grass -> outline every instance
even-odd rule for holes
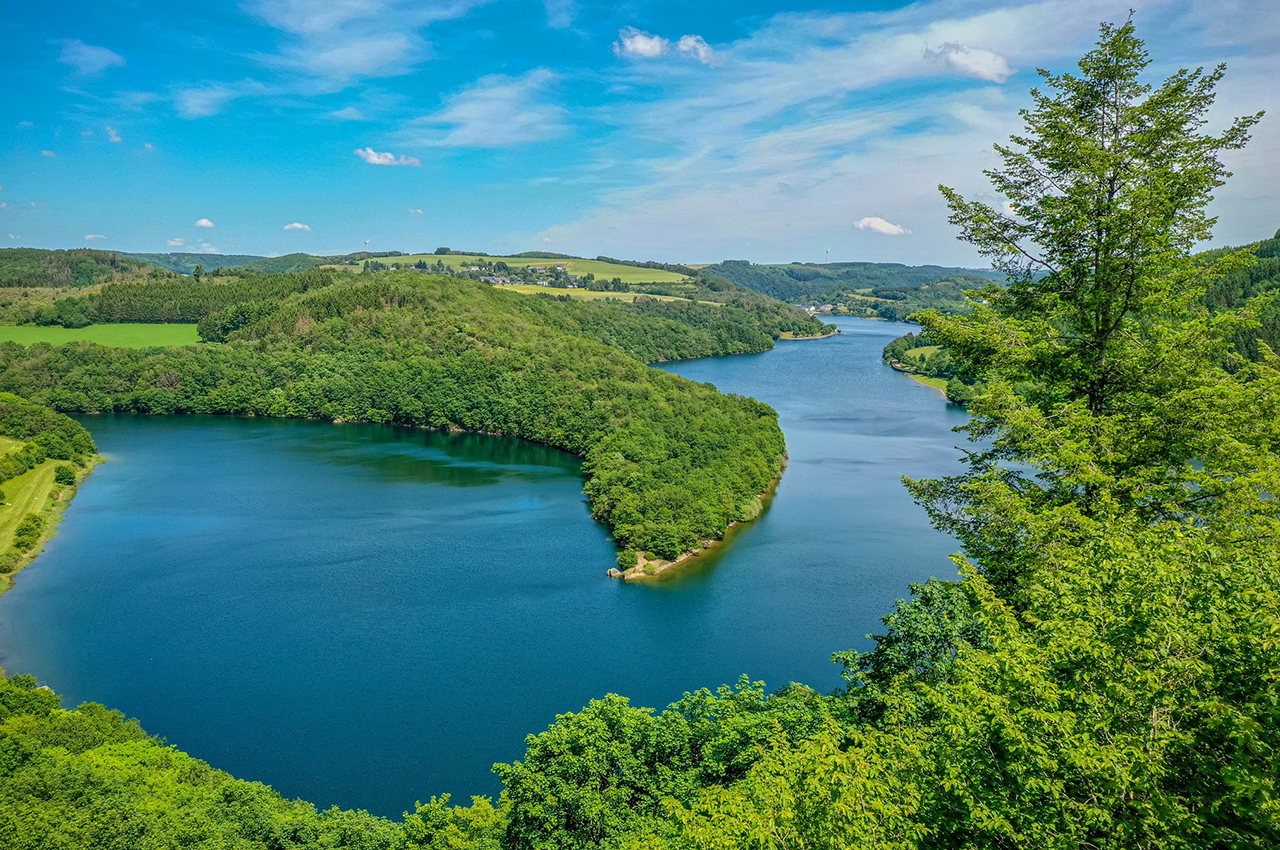
[[[177,346],[193,344],[199,341],[196,324],[96,324],[80,328],[21,326],[0,326],[0,342],[10,341],[25,345],[46,342],[54,345],[85,340],[109,346],[127,348],[142,348],[160,346]]]
[[[43,549],[45,543],[56,534],[62,515],[75,491],[75,487],[56,484],[54,479],[55,469],[67,461],[50,459],[20,475],[1,483],[5,504],[0,505],[0,556],[8,573],[0,573],[0,595],[12,586],[14,575],[30,563]],[[45,522],[40,540],[26,552],[19,552],[13,548],[12,538],[17,527],[28,514],[39,514]],[[101,459],[95,456],[82,468],[76,468],[77,485]],[[3,442],[0,451],[6,453],[14,447],[21,445],[21,441],[0,437]]]
[[[947,379],[923,376],[911,373],[911,377],[918,382],[925,385],[940,391],[945,395],[947,390],[948,383]]]
[[[612,298],[617,300],[629,302],[634,301],[636,297],[641,296],[667,301],[685,301],[689,300],[674,296],[629,292],[609,292],[562,288],[530,284],[504,284],[495,288],[527,294],[567,295],[572,298],[584,300],[595,300]],[[714,302],[699,302],[709,304]]]
[[[450,254],[446,255],[421,254],[404,256],[377,258],[377,261],[389,266],[394,263],[411,266],[420,260],[432,265],[441,260],[446,266],[454,269],[475,264],[479,260],[507,263],[511,267],[526,267],[535,266],[549,269],[556,265],[563,265],[567,273],[583,276],[590,273],[599,279],[611,280],[616,277],[627,283],[673,283],[688,280],[684,275],[659,269],[650,269],[611,263],[595,260],[574,259],[564,260],[536,258],[482,257],[471,255]],[[362,266],[329,265],[323,267],[359,271]]]

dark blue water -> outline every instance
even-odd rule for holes
[[[627,694],[638,704],[661,706],[694,688],[734,681],[744,672],[775,686],[798,680],[828,691],[840,683],[830,653],[859,646],[910,581],[955,574],[946,557],[955,545],[930,528],[899,483],[900,474],[925,475],[954,470],[961,412],[946,406],[938,394],[879,364],[879,351],[906,326],[845,319],[843,337],[786,343],[765,354],[668,364],[670,371],[768,401],[780,411],[791,462],[768,511],[714,553],[672,579],[628,586],[604,577],[615,553],[606,531],[590,519],[574,457],[511,439],[441,434],[377,426],[209,417],[85,417],[108,461],[80,488],[57,537],[0,601],[0,661],[11,673],[34,672],[70,702],[99,701],[138,718],[148,731],[238,776],[270,783],[286,795],[395,815],[435,793],[497,793],[489,765],[521,756],[524,736],[607,691]]]

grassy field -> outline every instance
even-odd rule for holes
[[[81,328],[22,326],[0,326],[0,342],[10,341],[25,345],[43,342],[57,345],[69,342],[85,340],[114,347],[139,348],[158,346],[176,346],[193,344],[199,341],[196,324],[97,324]]]
[[[481,259],[493,262],[502,261],[513,267],[519,266],[524,267],[536,266],[548,269],[556,265],[563,265],[567,273],[581,275],[592,273],[596,278],[610,280],[616,277],[627,283],[671,283],[686,280],[686,276],[676,273],[658,269],[649,269],[591,260],[574,259],[562,260],[535,258],[479,257],[472,255],[444,255],[422,254],[405,256],[378,258],[378,262],[390,265],[394,263],[411,265],[421,260],[433,265],[438,261],[443,261],[448,268],[456,268],[473,265]],[[323,267],[359,271],[361,266],[332,265]]]
[[[911,377],[918,382],[925,385],[940,391],[945,395],[947,390],[948,380],[946,379],[923,376],[911,373]]]
[[[496,286],[499,289],[527,294],[569,295],[572,299],[593,300],[612,298],[617,300],[629,302],[642,295],[649,298],[667,301],[684,301],[689,300],[673,296],[627,292],[609,292],[551,287],[534,284],[509,284]],[[714,302],[699,302],[703,303],[716,303]]]

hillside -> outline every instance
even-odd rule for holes
[[[593,515],[610,526],[621,550],[620,565],[633,566],[640,551],[669,560],[722,536],[730,523],[759,513],[759,496],[780,473],[785,446],[773,409],[754,400],[728,395],[644,365],[642,361],[763,350],[774,343],[752,313],[733,307],[681,302],[589,303],[519,295],[473,281],[410,273],[347,275],[315,271],[297,275],[252,276],[215,284],[186,278],[106,287],[93,303],[118,321],[197,320],[203,337],[227,344],[132,350],[77,342],[59,347],[0,345],[0,388],[68,412],[227,413],[369,421],[506,434],[556,446],[582,457]]]
[[[267,259],[259,256],[247,255],[192,253],[177,252],[169,253],[143,253],[121,252],[119,256],[140,262],[155,265],[165,269],[183,274],[190,274],[198,267],[208,270],[216,268],[236,268]]]
[[[468,270],[472,268],[499,273],[522,269],[553,269],[557,266],[562,266],[566,275],[582,277],[590,275],[599,280],[617,279],[626,284],[649,283],[677,283],[687,279],[686,275],[661,269],[627,265],[618,262],[527,253],[515,256],[498,256],[483,254],[448,253],[444,254],[416,254],[402,255],[379,262],[391,268],[411,268],[419,264],[433,270]],[[366,264],[353,258],[339,261],[336,257],[330,267],[348,270],[362,270]]]
[[[109,280],[147,272],[148,265],[130,256],[92,249],[48,250],[24,248],[0,249],[0,287],[86,287]]]
[[[973,283],[975,288],[983,286],[986,282],[1003,280],[1004,275],[993,271],[928,265],[914,266],[892,263],[875,263],[859,262],[816,264],[757,265],[743,260],[731,260],[700,268],[702,275],[724,278],[737,285],[792,303],[811,302],[816,299],[827,301],[862,290],[877,288],[917,288],[947,278],[977,278]]]

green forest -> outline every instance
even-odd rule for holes
[[[731,848],[1259,848],[1280,846],[1280,481],[1280,364],[1267,340],[1269,248],[1194,253],[1215,224],[1205,207],[1229,175],[1221,155],[1244,147],[1260,115],[1240,117],[1211,132],[1207,120],[1224,68],[1184,70],[1148,83],[1149,58],[1131,23],[1105,26],[1073,73],[1047,74],[987,177],[1007,204],[978,201],[941,186],[953,226],[1008,282],[960,313],[934,309],[916,313],[926,335],[975,386],[963,472],[904,483],[935,524],[957,538],[960,580],[919,583],[887,616],[870,652],[837,652],[846,686],[826,695],[796,683],[771,692],[755,681],[690,693],[659,711],[608,694],[527,738],[524,759],[494,766],[504,788],[499,798],[419,800],[400,822],[310,805],[218,772],[98,704],[67,711],[30,676],[0,682],[0,833],[14,849],[175,847],[724,850]],[[303,286],[301,276],[264,300],[200,302],[202,327],[227,343],[128,352],[91,345],[0,347],[0,388],[63,410],[255,412],[489,429],[563,446],[584,456],[594,510],[624,545],[669,552],[722,529],[777,472],[783,438],[769,407],[650,370],[619,348],[649,356],[665,336],[646,341],[622,316],[443,279],[378,275],[365,282]]]
[[[212,284],[184,278],[114,284],[77,302],[112,321],[198,321],[202,336],[219,344],[130,350],[79,342],[60,346],[0,344],[0,388],[67,412],[222,413],[380,422],[511,435],[558,447],[581,456],[594,517],[610,525],[627,567],[644,551],[668,560],[722,536],[730,523],[756,515],[757,498],[780,473],[785,447],[773,409],[752,399],[729,396],[644,365],[644,361],[766,350],[774,341],[754,314],[733,307],[679,302],[582,303],[503,292],[482,283],[408,273],[361,275],[309,271],[301,275],[253,276]]]

